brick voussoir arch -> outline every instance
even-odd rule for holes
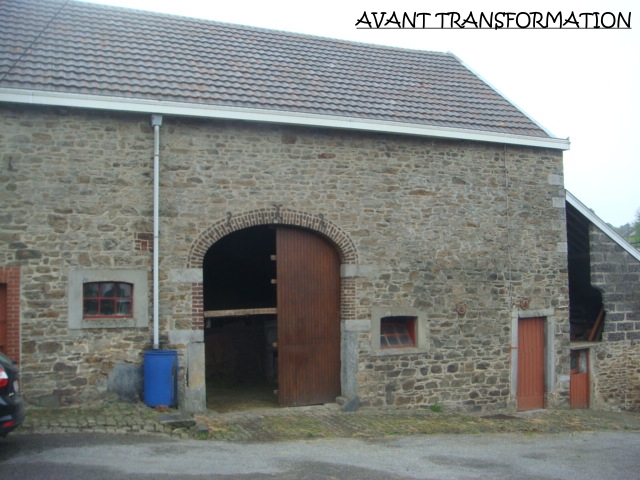
[[[357,264],[357,254],[355,246],[348,236],[334,224],[324,219],[322,215],[313,215],[276,206],[274,208],[254,210],[237,215],[228,214],[226,219],[218,221],[200,235],[191,246],[188,259],[188,268],[202,269],[204,257],[211,245],[230,233],[249,227],[263,225],[289,225],[308,229],[322,235],[335,245],[342,264]],[[355,319],[355,284],[353,278],[342,279],[341,305],[342,319]],[[199,330],[204,329],[203,283],[192,283],[192,329]]]
[[[249,211],[238,215],[227,214],[226,219],[218,221],[202,233],[194,242],[191,247],[188,258],[188,268],[202,268],[204,257],[211,245],[230,233],[250,227],[262,225],[283,225],[294,226],[308,229],[324,236],[335,246],[339,254],[342,264],[357,264],[357,252],[355,246],[351,240],[339,227],[325,219],[322,214],[316,215],[276,206],[277,207]]]

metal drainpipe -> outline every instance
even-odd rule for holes
[[[159,159],[160,127],[162,123],[162,115],[151,115],[151,124],[154,129],[154,188],[153,211],[153,307],[153,349],[159,349],[159,168],[160,170]]]

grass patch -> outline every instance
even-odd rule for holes
[[[281,438],[285,439],[290,438],[294,439],[299,438],[318,438],[331,436],[331,429],[329,429],[318,419],[311,417],[302,415],[300,416],[277,416],[265,417],[262,422],[263,428],[270,433],[270,435],[276,438]]]

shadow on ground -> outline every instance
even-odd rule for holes
[[[238,412],[259,409],[278,408],[277,394],[274,391],[275,385],[265,382],[257,382],[244,384],[240,382],[209,382],[207,386],[207,409],[220,413]]]

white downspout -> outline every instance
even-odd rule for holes
[[[151,124],[154,129],[154,188],[153,211],[153,308],[153,349],[159,349],[159,168],[160,170],[159,159],[160,129],[162,122],[162,115],[151,115]]]

